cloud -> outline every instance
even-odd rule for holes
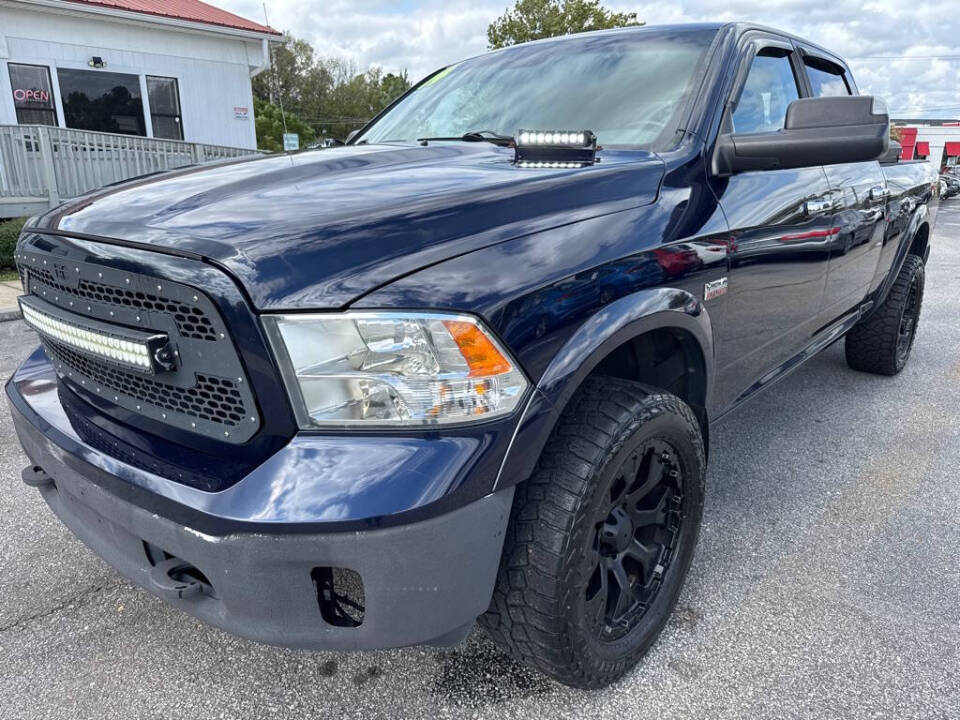
[[[894,116],[960,117],[960,60],[890,60],[877,58],[919,56],[960,56],[960,21],[955,0],[929,0],[914,2],[899,0],[769,0],[761,4],[753,0],[728,0],[720,7],[715,0],[687,0],[632,3],[612,0],[603,4],[612,9],[635,12],[649,24],[702,21],[752,21],[786,30],[829,48],[848,59],[862,93],[884,96]],[[392,72],[406,69],[414,80],[441,66],[486,51],[486,26],[512,4],[512,0],[329,0],[322,3],[309,0],[267,0],[270,24],[311,42],[320,54],[350,57],[360,66],[379,65]],[[224,8],[260,22],[264,17],[260,0],[212,0]]]

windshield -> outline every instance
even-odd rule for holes
[[[665,131],[673,131],[674,116],[690,91],[698,66],[717,31],[713,30],[649,30],[614,33],[592,34],[555,42],[530,44],[491,53],[443,69],[416,88],[357,139],[371,143],[413,142],[421,138],[459,137],[469,132],[486,131],[513,136],[521,129],[593,130],[602,145],[650,145]]]

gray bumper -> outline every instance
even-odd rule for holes
[[[133,582],[202,620],[230,632],[264,643],[308,649],[369,649],[435,642],[444,643],[462,636],[489,604],[513,497],[512,487],[442,515],[411,524],[353,532],[316,534],[291,532],[208,535],[146,510],[104,489],[91,479],[104,472],[63,451],[13,408],[18,434],[32,462],[43,469],[33,480],[52,510],[85,544]],[[347,568],[358,573],[364,585],[363,623],[354,628],[328,623],[321,612],[314,568]],[[210,582],[191,595],[157,582],[156,555],[158,549],[196,568]]]

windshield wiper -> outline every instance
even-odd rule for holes
[[[478,131],[470,131],[460,136],[438,137],[430,137],[418,138],[416,141],[424,145],[431,141],[454,141],[477,142],[488,142],[505,147],[511,147],[515,145],[515,141],[512,136],[500,134],[489,130],[482,130]]]

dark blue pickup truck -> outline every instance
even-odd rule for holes
[[[710,424],[841,338],[854,370],[892,375],[907,362],[919,316],[937,176],[928,164],[889,161],[888,117],[881,101],[861,96],[842,58],[777,30],[737,24],[637,28],[571,36],[496,51],[437,71],[395,102],[343,147],[187,168],[102,189],[28,222],[15,253],[23,281],[22,313],[43,342],[6,385],[15,425],[31,465],[23,475],[69,528],[122,574],[200,619],[254,640],[302,648],[361,649],[461,641],[478,619],[502,648],[564,683],[600,687],[624,674],[655,640],[676,602],[693,554],[702,512]]]

